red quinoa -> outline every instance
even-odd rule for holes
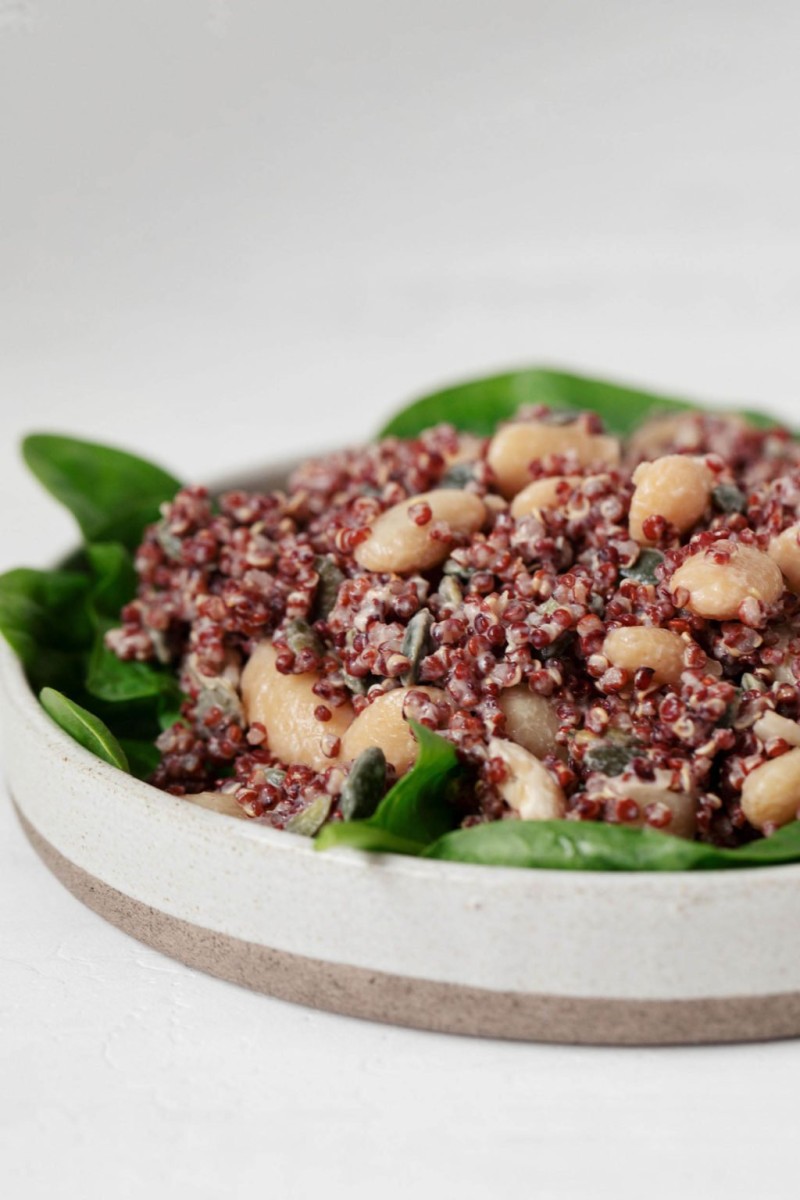
[[[673,813],[663,798],[645,799],[647,787],[693,798],[698,839],[732,847],[760,835],[743,816],[739,796],[747,774],[790,748],[779,736],[762,742],[752,726],[768,710],[797,721],[800,714],[800,601],[790,589],[770,602],[748,594],[731,619],[712,620],[692,610],[689,589],[669,587],[674,571],[694,557],[729,566],[732,545],[767,550],[771,540],[800,517],[800,450],[783,429],[757,430],[738,418],[694,414],[640,429],[624,448],[621,467],[578,466],[569,452],[530,463],[530,480],[570,474],[580,479],[560,484],[554,505],[514,519],[485,461],[489,442],[441,425],[408,442],[394,439],[310,461],[295,471],[283,493],[228,492],[215,503],[203,487],[185,488],[166,506],[136,555],[139,589],[107,643],[120,658],[173,663],[186,696],[181,719],[157,740],[161,758],[152,783],[177,795],[215,789],[232,794],[248,816],[281,827],[321,795],[332,799],[330,819],[338,819],[338,797],[351,764],[340,759],[341,738],[325,731],[336,710],[351,704],[356,717],[379,696],[404,684],[443,689],[446,702],[438,703],[423,690],[410,694],[404,712],[449,738],[473,773],[461,801],[464,825],[516,815],[502,793],[508,765],[490,749],[489,739],[508,736],[503,693],[520,686],[551,704],[557,729],[543,763],[565,796],[565,815],[572,819],[646,824],[669,831]],[[274,639],[277,670],[286,675],[316,673],[314,714],[331,766],[321,771],[276,759],[264,723],[248,723],[240,688],[242,667],[263,639]],[[470,537],[439,521],[424,496],[408,509],[408,525],[447,545],[444,565],[421,573],[375,574],[360,567],[355,556],[381,512],[452,482],[488,501],[485,526]],[[645,553],[627,529],[635,466],[645,458],[678,453],[702,457],[716,484],[703,519],[683,535],[658,511],[644,520]],[[615,665],[602,651],[609,631],[635,627],[669,630],[682,640],[684,666],[679,680],[657,684],[651,665]],[[408,624],[420,613],[430,614],[430,627],[417,662],[407,647]],[[515,418],[546,422],[552,414],[536,408]],[[588,433],[603,432],[594,413],[581,418]]]

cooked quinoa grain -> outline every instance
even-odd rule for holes
[[[354,807],[348,778],[381,750],[381,768],[370,775],[370,805],[414,764],[416,749],[410,718],[448,738],[466,768],[458,803],[462,823],[560,817],[642,826],[734,847],[795,818],[800,807],[800,549],[800,449],[784,430],[753,428],[740,417],[688,413],[647,422],[625,443],[607,433],[594,413],[567,418],[535,407],[484,439],[441,425],[408,442],[394,439],[308,461],[294,472],[284,492],[229,492],[214,502],[202,487],[182,490],[146,534],[136,557],[139,591],[106,641],[119,658],[173,663],[186,697],[181,719],[158,738],[161,759],[152,783],[208,807],[308,833]]]

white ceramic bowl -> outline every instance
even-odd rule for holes
[[[206,811],[135,780],[89,754],[52,723],[39,706],[14,655],[3,644],[0,648],[0,690],[8,782],[23,828],[43,861],[75,896],[129,934],[194,967],[278,997],[351,1015],[442,1031],[547,1041],[639,1044],[762,1039],[800,1034],[800,865],[695,873],[585,873],[497,868],[366,854],[346,849],[319,853],[303,838]]]

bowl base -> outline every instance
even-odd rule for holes
[[[667,1045],[756,1041],[800,1036],[800,993],[676,1000],[571,997],[505,992],[414,978],[315,959],[251,943],[177,918],[128,896],[73,863],[40,834],[15,804],[21,827],[44,864],[77,899],[130,936],[187,965],[227,981],[287,1001],[348,1016],[437,1032],[551,1043],[609,1045]]]

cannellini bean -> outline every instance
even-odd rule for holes
[[[471,492],[444,488],[417,495],[390,508],[374,521],[367,539],[358,545],[354,553],[357,562],[369,571],[404,573],[428,570],[438,565],[448,557],[451,547],[449,539],[440,540],[431,537],[431,528],[434,522],[444,522],[453,533],[473,534],[486,521],[487,509],[482,500]],[[432,519],[423,525],[416,524],[409,510],[418,505],[428,505]]]
[[[679,680],[684,667],[684,642],[678,634],[666,629],[637,626],[614,629],[606,636],[601,652],[613,665],[633,673],[641,667],[652,668],[654,682],[658,684],[676,684]]]
[[[660,827],[652,826],[674,836],[693,839],[696,829],[696,800],[692,793],[674,791],[669,789],[670,773],[665,771],[657,771],[655,781],[630,780],[615,776],[610,782],[609,787],[618,796],[632,799],[640,808],[639,818],[624,823],[633,827],[641,827],[648,824],[646,810],[655,805],[662,805],[669,809],[671,816],[668,824]]]
[[[761,741],[766,742],[780,737],[789,744],[796,747],[800,746],[800,724],[773,711],[766,711],[753,725],[753,732]]]
[[[340,757],[343,763],[354,761],[362,752],[370,747],[380,747],[383,751],[387,762],[393,765],[398,774],[404,774],[416,761],[418,746],[403,712],[406,699],[411,692],[423,693],[436,702],[450,703],[445,692],[441,689],[425,686],[399,688],[379,695],[358,715],[342,738]]]
[[[686,532],[700,520],[707,506],[714,483],[714,476],[702,459],[684,455],[668,455],[649,462],[641,463],[632,475],[635,487],[630,506],[629,523],[630,535],[641,544],[650,544],[643,531],[643,523],[651,516],[661,516],[674,525],[680,533]]]
[[[769,556],[753,547],[722,539],[706,550],[693,554],[673,574],[670,580],[670,590],[685,589],[690,595],[686,606],[698,616],[719,620],[735,619],[744,600],[754,598],[767,604],[777,602],[783,591],[783,578],[779,569]],[[729,552],[730,558],[724,562],[717,562],[713,556],[718,551]]]
[[[488,447],[487,460],[494,473],[499,489],[509,500],[530,483],[529,465],[533,462],[551,454],[574,453],[580,466],[601,462],[616,466],[620,457],[620,446],[617,439],[609,436],[589,434],[582,425],[553,425],[541,422],[517,422],[506,426],[496,433]]]
[[[558,502],[558,488],[563,483],[568,483],[573,486],[581,481],[581,476],[573,475],[569,476],[555,476],[536,480],[526,486],[513,499],[510,510],[513,517],[517,519],[524,517],[535,511],[556,506]]]
[[[651,460],[663,455],[667,450],[695,451],[700,448],[704,435],[703,426],[698,414],[689,412],[653,417],[642,423],[633,433],[627,442],[627,455],[630,460],[647,459]],[[733,432],[745,431],[753,426],[738,414],[717,413],[714,417],[715,422],[724,423]]]
[[[314,711],[325,702],[312,691],[318,677],[315,672],[284,675],[275,667],[277,653],[271,642],[265,641],[258,645],[243,670],[241,682],[243,703],[248,724],[259,722],[265,726],[270,750],[283,762],[304,765],[316,770],[325,770],[335,759],[324,754],[323,739],[342,738],[354,719],[354,713],[349,703],[335,708],[327,705],[332,716],[325,722],[317,721]]]
[[[508,770],[507,778],[498,785],[498,791],[509,806],[522,820],[545,820],[562,818],[566,810],[566,800],[562,789],[542,763],[524,747],[513,742],[498,738],[491,738],[488,743],[489,755],[503,760]]]
[[[480,458],[483,446],[483,439],[470,433],[463,432],[458,435],[458,447],[452,451],[444,451],[445,462],[448,467],[464,463],[477,462]]]
[[[782,826],[796,819],[800,802],[800,748],[795,748],[776,758],[770,760],[753,770],[745,779],[741,796],[741,807],[747,819],[755,828],[762,830],[767,826]]]
[[[247,816],[241,807],[232,796],[219,792],[202,792],[184,795],[183,799],[199,807],[233,817],[248,820]]]
[[[796,593],[800,593],[800,525],[793,525],[771,539],[767,552],[769,556],[777,565],[783,574],[791,590]]]
[[[634,459],[654,459],[662,455],[667,448],[674,447],[695,449],[700,445],[701,433],[699,423],[692,413],[677,414],[653,417],[638,426],[626,443],[628,452]]]
[[[505,728],[509,738],[538,758],[542,758],[549,753],[556,752],[563,756],[564,750],[554,742],[559,726],[558,718],[552,705],[545,697],[533,692],[523,683],[500,692],[498,703],[506,722]]]

